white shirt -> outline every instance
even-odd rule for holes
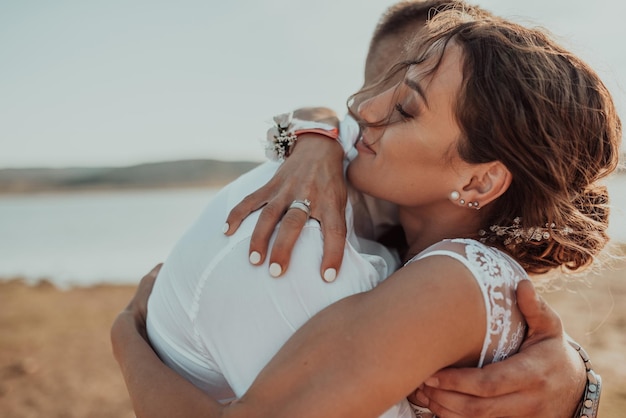
[[[323,243],[320,225],[315,219],[308,221],[294,248],[290,266],[284,275],[277,279],[269,276],[267,262],[262,266],[253,266],[248,262],[249,240],[258,217],[258,212],[249,216],[233,236],[226,237],[221,230],[229,210],[245,196],[267,182],[279,165],[268,161],[227,186],[216,195],[198,219],[175,246],[162,268],[149,301],[147,328],[151,343],[163,361],[203,390],[218,399],[227,399],[244,394],[258,373],[291,335],[312,316],[325,307],[344,297],[371,289],[399,267],[399,259],[382,245],[356,237],[353,230],[351,205],[347,207],[348,232],[343,263],[335,281],[329,284],[321,280],[320,271]]]

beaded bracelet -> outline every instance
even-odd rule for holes
[[[337,141],[339,136],[339,132],[337,128],[331,125],[319,122],[307,121],[294,118],[292,112],[278,115],[273,118],[276,125],[270,128],[267,133],[266,156],[273,161],[282,161],[290,155],[297,140],[299,135],[307,133],[314,133],[322,135]]]
[[[569,339],[569,344],[578,352],[584,363],[586,370],[587,381],[584,393],[576,412],[574,418],[596,418],[597,416],[600,398],[602,383],[601,376],[593,371],[589,357],[585,350],[577,343]]]

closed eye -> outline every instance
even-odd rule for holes
[[[395,110],[401,115],[403,119],[412,119],[413,117],[414,116],[410,114],[404,110],[403,106],[399,103],[398,102],[395,106]]]

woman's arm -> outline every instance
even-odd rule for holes
[[[240,403],[253,412],[259,404],[266,404],[273,410],[280,410],[286,416],[377,416],[402,399],[437,369],[449,365],[468,365],[477,363],[485,334],[485,317],[484,304],[479,287],[466,268],[446,257],[434,256],[406,266],[372,291],[346,298],[329,307],[313,318],[295,334],[260,374]]]
[[[140,334],[141,324],[133,304],[116,319],[112,332],[114,351],[123,373],[138,416],[165,416],[164,411],[190,416],[200,412],[205,416],[262,417],[377,416],[403,398],[435,371],[444,366],[473,364],[479,356],[485,331],[485,315],[480,289],[465,267],[446,258],[443,264],[434,256],[405,267],[374,290],[344,299],[319,313],[300,329],[285,345],[261,373],[244,396],[233,404],[222,407],[176,376],[159,361]]]

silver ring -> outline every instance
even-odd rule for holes
[[[310,217],[311,211],[310,204],[311,204],[310,200],[306,199],[302,200],[294,200],[289,207],[288,210],[293,209],[297,209],[302,210],[306,214],[308,219]]]

